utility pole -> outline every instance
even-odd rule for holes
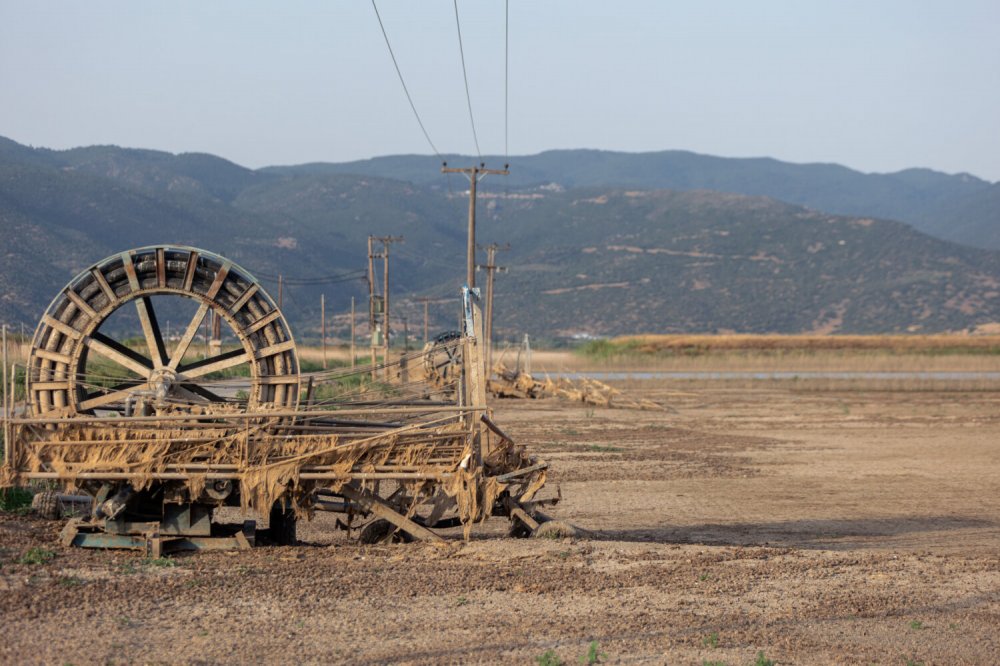
[[[390,373],[387,366],[389,347],[389,323],[390,319],[389,300],[389,248],[392,243],[403,242],[404,238],[389,236],[383,237],[369,236],[368,243],[369,306],[369,321],[371,334],[372,379],[375,380],[376,348],[381,346],[383,355],[384,376],[387,381]],[[374,285],[374,261],[377,257],[383,259],[383,288],[381,297],[375,296]],[[382,242],[382,249],[381,253],[375,253],[373,245],[375,241]],[[382,344],[378,345],[378,334],[381,329]]]
[[[283,276],[279,274],[278,279],[278,308],[280,311],[283,307]]]
[[[429,315],[429,310],[428,310],[430,299],[429,297],[420,297],[415,299],[418,302],[422,303],[424,311],[423,320],[423,342],[425,346],[428,341]]]
[[[211,310],[211,319],[212,323],[211,332],[211,339],[209,344],[210,352],[214,355],[221,353],[221,317],[213,310]]]
[[[350,330],[351,340],[350,344],[351,362],[352,371],[356,365],[355,340],[355,323],[356,319],[355,312],[355,297],[351,296],[351,313]]]
[[[487,376],[492,375],[492,346],[493,338],[492,333],[493,311],[494,279],[494,275],[497,271],[506,272],[506,267],[496,265],[495,259],[497,251],[505,251],[510,249],[509,243],[501,247],[496,243],[492,243],[485,248],[487,252],[487,263],[476,267],[487,271],[487,275],[484,332],[485,352],[487,364]]]
[[[485,168],[485,164],[466,168],[448,168],[445,161],[442,166],[442,173],[463,173],[470,181],[469,200],[469,208],[467,254],[467,285],[471,288],[475,287],[475,225],[477,190],[478,182],[487,175],[493,174],[498,175],[509,175],[509,165],[505,164],[502,170]]]
[[[321,327],[323,366],[324,370],[328,368],[327,361],[327,338],[326,329],[325,306],[325,294],[321,294]]]

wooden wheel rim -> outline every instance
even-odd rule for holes
[[[183,246],[149,246],[110,256],[77,275],[52,301],[35,331],[28,361],[27,392],[35,416],[68,416],[93,413],[95,409],[122,402],[140,386],[134,379],[129,387],[115,387],[95,394],[83,382],[89,352],[110,359],[148,381],[142,390],[167,385],[169,390],[187,394],[210,392],[201,385],[209,373],[247,363],[250,367],[250,386],[246,403],[249,410],[268,408],[295,408],[298,400],[299,368],[292,332],[272,299],[248,271],[214,253]],[[191,299],[200,305],[174,352],[167,354],[150,296],[171,295]],[[209,309],[227,323],[242,347],[186,365],[182,360]],[[130,303],[136,304],[148,352],[146,357],[102,334],[99,329],[111,314]]]

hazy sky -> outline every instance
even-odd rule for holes
[[[510,154],[579,147],[635,151],[682,149],[723,156],[770,156],[794,162],[836,162],[864,171],[891,171],[916,165],[1000,180],[1000,1],[828,0],[691,0],[687,2],[624,0],[510,0]],[[248,166],[356,159],[385,154],[431,152],[406,104],[369,0],[177,2],[0,0],[0,134],[31,145],[60,148],[101,143],[217,154]],[[474,152],[463,85],[452,2],[446,0],[381,0],[379,7],[411,93],[434,141],[441,152]],[[504,0],[459,0],[473,106],[483,153],[503,153]]]

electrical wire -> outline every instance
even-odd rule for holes
[[[467,74],[459,15],[457,3],[457,0],[453,0],[458,38],[465,89],[470,120],[477,155],[481,161],[482,157],[475,125]]]
[[[425,138],[437,157],[441,159],[441,155],[437,149],[423,123],[416,108],[402,74],[396,58],[393,51],[382,20],[375,1],[376,0],[372,0],[372,5],[374,10],[389,53],[401,84],[412,111]]]
[[[505,162],[509,162],[509,144],[508,140],[509,134],[508,129],[509,107],[509,98],[508,94],[509,82],[509,0],[505,0],[505,69],[504,92],[504,136]]]

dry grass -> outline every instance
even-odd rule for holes
[[[677,353],[692,353],[722,351],[813,351],[828,350],[879,351],[891,353],[977,353],[1000,354],[1000,335],[836,335],[832,336],[810,335],[777,335],[721,334],[717,335],[641,335],[616,337],[609,341],[611,346],[623,352],[640,354]]]

